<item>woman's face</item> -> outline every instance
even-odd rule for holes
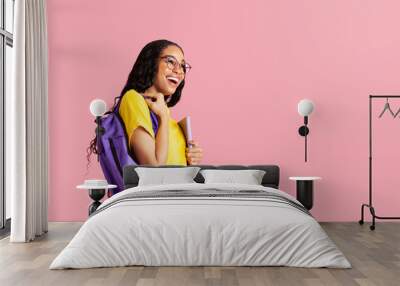
[[[176,89],[184,79],[185,75],[184,71],[182,67],[185,63],[184,56],[180,48],[174,45],[170,45],[164,49],[161,53],[158,64],[158,70],[153,84],[156,89],[163,94],[167,96],[171,95],[175,93]]]

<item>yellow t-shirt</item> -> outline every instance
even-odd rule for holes
[[[150,114],[150,110],[145,100],[142,95],[133,89],[131,89],[125,93],[120,104],[119,113],[124,123],[129,142],[132,135],[136,128],[140,126],[143,128],[155,139],[155,135],[153,129]],[[178,123],[174,119],[170,118],[169,123],[169,140],[167,161],[166,164],[171,165],[187,165],[186,156],[186,142],[184,134]]]

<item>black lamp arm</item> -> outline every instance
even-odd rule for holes
[[[96,117],[95,121],[97,126],[96,127],[95,131],[96,135],[96,147],[98,148],[97,152],[98,150],[97,158],[99,162],[99,155],[101,152],[101,144],[98,144],[101,137],[104,134],[105,130],[104,128],[100,126],[101,120],[101,116],[96,116]]]
[[[309,133],[309,128],[307,127],[308,123],[308,116],[304,116],[304,125],[301,126],[298,131],[301,136],[305,137],[305,162],[307,162],[307,136]]]

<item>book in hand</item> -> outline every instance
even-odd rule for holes
[[[193,145],[188,142],[192,140],[192,134],[191,125],[190,116],[187,116],[178,122],[178,123],[181,128],[182,129],[186,139],[187,145],[189,148]]]

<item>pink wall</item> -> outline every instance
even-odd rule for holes
[[[319,221],[358,221],[360,203],[367,200],[368,164],[368,94],[400,93],[399,71],[400,64],[399,1],[350,0],[346,1],[290,0],[272,1],[253,0],[243,1],[150,1],[60,0],[47,2],[49,49],[50,186],[49,201],[49,220],[54,221],[79,221],[87,218],[87,207],[90,201],[85,191],[77,191],[74,187],[85,179],[102,176],[94,156],[87,175],[85,152],[95,127],[88,108],[90,101],[95,98],[103,98],[111,105],[113,98],[118,95],[141,48],[152,39],[166,38],[177,42],[184,48],[186,59],[194,67],[188,76],[182,100],[171,112],[177,120],[190,113],[193,123],[194,135],[204,149],[204,164],[278,164],[281,168],[281,189],[294,195],[294,182],[287,180],[290,175],[317,175],[324,178],[316,184],[314,215]],[[376,204],[379,215],[394,215],[400,203],[399,155],[400,121],[387,118],[376,122]],[[303,119],[297,114],[297,103],[302,97],[315,101],[316,109],[310,118],[309,163],[304,163],[304,141],[296,132]],[[375,115],[384,104],[378,102]],[[400,101],[393,106],[400,108]]]

